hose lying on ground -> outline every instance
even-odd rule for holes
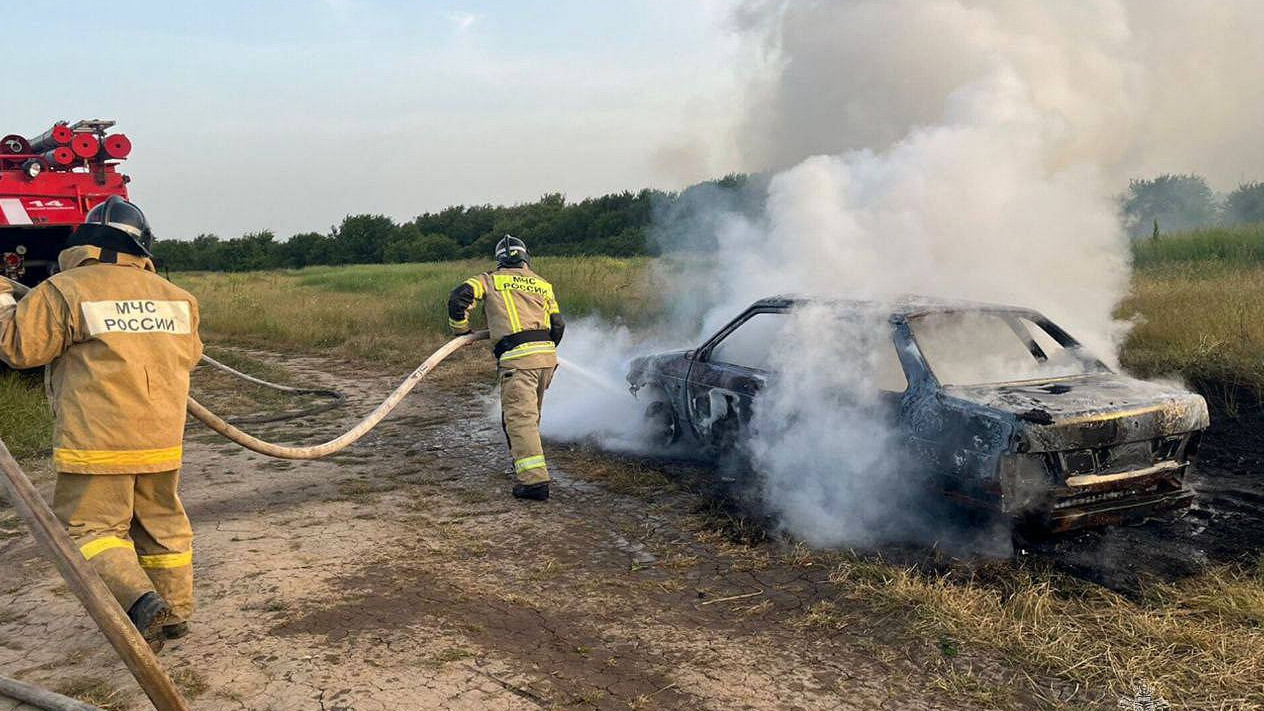
[[[46,689],[14,679],[0,676],[0,697],[7,697],[31,706],[48,711],[103,711],[99,707],[84,703]]]
[[[372,412],[353,428],[340,436],[322,444],[307,446],[287,446],[270,443],[256,438],[240,430],[213,413],[191,397],[188,403],[189,413],[226,438],[252,451],[276,458],[309,460],[324,457],[344,449],[360,439],[395,409],[399,404],[431,370],[453,353],[463,347],[489,337],[487,330],[454,338],[430,356],[397,387],[395,391]]]
[[[334,390],[292,387],[269,382],[244,373],[203,354],[202,362],[225,373],[254,384],[281,392],[299,395],[311,395],[328,398],[328,402],[299,410],[270,415],[256,415],[232,418],[229,422],[234,425],[243,424],[260,424],[292,420],[319,414],[342,406],[345,402],[345,396],[340,392]]]

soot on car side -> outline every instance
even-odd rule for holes
[[[841,323],[859,323],[854,314],[882,314],[880,340],[890,342],[889,368],[872,378],[892,427],[897,428],[912,475],[956,502],[1012,518],[1035,530],[1054,532],[1113,524],[1190,506],[1194,494],[1185,483],[1209,420],[1205,399],[1178,386],[1139,380],[1111,370],[1063,329],[1035,310],[1018,307],[907,296],[889,304],[798,296],[776,296],[756,302],[696,348],[650,355],[633,360],[627,379],[659,444],[683,446],[714,458],[738,451],[751,432],[751,416],[762,394],[778,376],[767,354],[782,319],[808,305],[836,310]],[[845,327],[832,337],[847,337]]]

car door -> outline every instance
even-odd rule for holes
[[[772,309],[754,309],[741,315],[710,339],[695,355],[688,375],[686,408],[693,435],[705,446],[715,451],[728,451],[734,449],[742,430],[750,423],[753,399],[765,384],[768,376],[768,358],[777,333],[784,327],[786,312]]]

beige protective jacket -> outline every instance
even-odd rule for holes
[[[197,301],[190,294],[157,275],[151,260],[82,245],[64,250],[59,257],[61,271],[32,290],[18,305],[0,305],[0,359],[14,368],[31,368],[50,364],[52,403],[56,416],[54,463],[58,472],[88,474],[138,474],[170,471],[180,468],[190,373],[202,355]]]
[[[556,345],[561,340],[564,324],[552,285],[524,265],[520,267],[501,268],[472,277],[453,290],[449,300],[449,325],[456,334],[470,331],[469,314],[479,303],[483,303],[491,342],[500,367],[515,369],[551,368],[557,366]]]

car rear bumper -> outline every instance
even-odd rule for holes
[[[1164,465],[1136,471],[1102,476],[1074,477],[1068,480],[1068,486],[1054,490],[1043,516],[1048,532],[1060,532],[1121,523],[1160,513],[1187,508],[1192,502],[1195,493],[1184,484],[1185,473],[1190,465],[1186,463]]]

